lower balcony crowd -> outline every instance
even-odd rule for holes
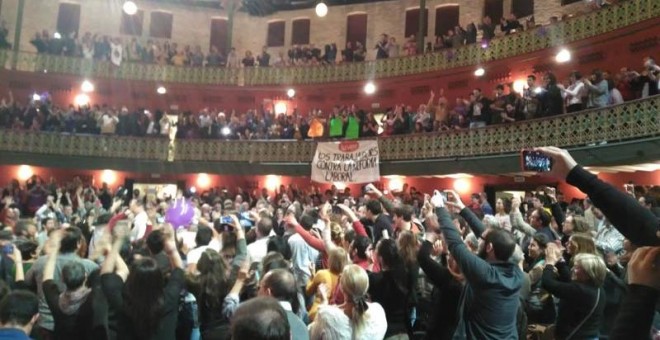
[[[555,338],[560,339],[647,339],[659,336],[659,323],[653,321],[660,289],[657,265],[660,254],[660,186],[626,186],[626,191],[608,184],[576,163],[567,151],[547,146],[536,150],[553,160],[553,169],[546,174],[551,182],[565,181],[589,197],[568,201],[554,188],[544,186],[520,196],[489,197],[484,193],[473,193],[467,203],[456,192],[433,187],[404,187],[389,193],[370,183],[354,193],[347,189],[287,186],[275,190],[216,187],[202,192],[180,189],[174,193],[93,185],[77,177],[66,184],[33,176],[24,183],[14,179],[3,188],[0,206],[0,235],[2,266],[0,281],[0,338],[19,339],[133,339],[485,339]]]
[[[14,99],[11,93],[0,104],[0,126],[8,129],[52,132],[130,136],[169,136],[176,127],[176,139],[228,139],[245,140],[330,138],[335,139],[353,139],[365,137],[392,136],[416,133],[439,133],[443,131],[467,129],[554,116],[594,108],[600,108],[658,94],[660,70],[653,57],[645,57],[640,71],[625,67],[615,72],[594,70],[589,74],[574,71],[562,84],[550,71],[538,79],[533,75],[528,76],[521,92],[514,91],[514,84],[498,84],[490,96],[487,90],[475,89],[461,97],[447,99],[440,89],[437,94],[432,91],[427,103],[414,107],[409,103],[388,108],[379,113],[365,110],[354,106],[334,106],[328,111],[315,109],[305,115],[295,110],[290,114],[275,114],[273,106],[244,112],[205,108],[197,112],[187,111],[173,112],[97,104],[93,105],[60,107],[51,103],[47,93],[24,104]]]

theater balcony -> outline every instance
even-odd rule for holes
[[[191,68],[124,62],[118,67],[106,62],[0,49],[0,91],[13,90],[16,96],[26,98],[36,91],[49,91],[60,107],[71,103],[80,80],[87,77],[97,82],[97,91],[91,95],[93,103],[108,103],[113,106],[183,108],[194,110],[212,106],[241,110],[252,109],[265,100],[273,101],[284,96],[288,87],[296,85],[296,100],[290,101],[301,113],[313,108],[356,104],[360,107],[381,110],[401,103],[418,104],[427,101],[429,91],[442,87],[449,98],[463,96],[474,88],[491,89],[500,83],[512,83],[531,74],[540,75],[551,69],[563,80],[572,69],[590,70],[597,67],[616,70],[624,66],[640,66],[643,57],[657,51],[660,20],[660,2],[656,0],[631,0],[558,23],[514,34],[491,41],[487,48],[474,44],[430,54],[324,67]],[[660,96],[655,96],[605,108],[482,128],[378,138],[381,175],[405,175],[418,176],[460,173],[496,174],[520,172],[519,151],[524,148],[552,145],[569,149],[580,163],[593,166],[636,164],[660,159]],[[269,140],[265,141],[181,140],[0,130],[0,164],[19,164],[76,169],[107,169],[153,173],[275,174],[308,177],[317,141]],[[558,66],[552,60],[559,46],[569,47],[576,57],[568,65]],[[365,80],[378,80],[379,92],[371,97],[361,93]],[[473,72],[478,65],[488,69],[484,77],[474,77]],[[154,92],[157,85],[167,86],[167,97]]]
[[[138,63],[124,62],[118,68],[109,62],[104,62],[44,54],[0,50],[0,65],[15,71],[74,75],[87,77],[156,82],[169,82],[186,84],[242,86],[298,85],[321,84],[335,82],[348,82],[408,76],[453,69],[496,61],[577,42],[627,28],[627,35],[636,30],[631,27],[641,23],[653,24],[647,28],[657,27],[657,19],[660,14],[660,3],[653,0],[631,0],[547,26],[543,26],[490,41],[486,49],[480,44],[473,44],[437,53],[423,54],[414,56],[344,64],[328,67],[214,68],[187,68]]]
[[[402,174],[414,176],[448,174],[461,172],[487,174],[520,172],[519,151],[524,148],[551,145],[569,149],[581,164],[593,166],[636,164],[660,159],[660,95],[615,106],[539,120],[517,122],[512,124],[434,134],[409,135],[398,137],[378,138],[382,175]],[[298,176],[308,176],[316,145],[315,141],[236,141],[176,140],[172,142],[164,138],[135,138],[108,136],[73,135],[4,130],[0,134],[0,164],[20,164],[77,169],[111,169],[136,172],[167,173],[272,174]]]

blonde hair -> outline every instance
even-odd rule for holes
[[[577,249],[576,254],[573,254],[574,256],[580,254],[584,253],[589,254],[598,254],[596,249],[595,242],[593,238],[590,234],[584,233],[575,233],[570,236],[570,241],[573,241],[577,245]]]
[[[575,266],[580,266],[585,273],[589,278],[592,284],[597,287],[601,287],[603,285],[607,272],[607,267],[604,261],[600,256],[592,254],[585,253],[581,253],[575,256]]]
[[[348,263],[348,257],[346,251],[340,247],[336,247],[328,252],[328,268],[331,273],[339,275],[342,272],[344,268]]]
[[[340,278],[340,286],[347,302],[351,302],[353,306],[351,320],[354,326],[354,329],[359,329],[362,324],[364,314],[368,308],[367,302],[367,294],[369,286],[369,278],[366,271],[358,265],[350,264],[345,267]]]
[[[331,232],[331,240],[337,245],[341,245],[344,235],[344,231],[342,227],[339,223],[335,222],[331,222],[329,225]]]

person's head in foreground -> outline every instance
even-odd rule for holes
[[[281,306],[277,300],[271,297],[260,296],[249,300],[240,304],[233,317],[231,324],[231,339],[236,340],[291,340],[290,328],[285,310]]]

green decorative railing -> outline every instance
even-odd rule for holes
[[[518,152],[521,148],[551,145],[562,147],[580,146],[605,141],[611,143],[660,136],[660,95],[606,108],[586,111],[544,119],[520,122],[483,128],[435,133],[379,138],[380,161],[435,159],[461,157],[474,157]],[[175,140],[171,146],[169,140],[158,138],[141,138],[95,135],[77,135],[4,130],[0,130],[0,157],[2,152],[61,155],[66,163],[66,156],[116,158],[170,162],[221,162],[264,163],[310,163],[316,148],[316,142],[284,140],[254,141],[184,140]]]
[[[62,162],[66,162],[66,156],[79,157],[96,157],[159,161],[164,161],[168,160],[169,140],[162,138],[138,138],[100,135],[76,135],[53,133],[6,130],[0,130],[0,152],[9,152],[28,153],[63,156]]]
[[[17,70],[24,71],[72,74],[93,77],[109,77],[118,79],[205,84],[234,85],[313,84],[317,83],[354,81],[367,79],[403,76],[479,64],[486,61],[502,59],[592,37],[660,16],[660,0],[631,0],[613,6],[552,25],[537,28],[493,40],[485,50],[478,44],[467,45],[459,48],[436,53],[422,55],[324,67],[244,68],[235,69],[219,68],[191,68],[124,62],[118,67],[105,62],[49,55],[41,55],[20,52],[16,61]],[[0,51],[0,61],[7,60],[3,64],[7,66],[14,64],[12,51]]]
[[[526,121],[483,128],[395,137],[379,138],[380,161],[412,160],[480,156],[518,152],[523,148],[551,145],[562,147],[585,145],[606,141],[613,142],[660,135],[660,95],[655,97],[597,110],[592,110],[540,120]],[[304,163],[311,162],[316,148],[316,142],[276,141],[228,141],[224,142],[191,140],[175,140],[174,159],[178,161],[281,163]]]

